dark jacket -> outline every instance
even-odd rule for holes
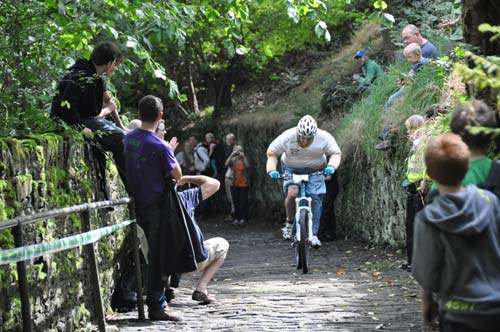
[[[94,117],[100,113],[103,105],[103,94],[106,90],[104,81],[102,76],[96,74],[96,70],[92,62],[84,59],[78,59],[74,65],[69,68],[69,73],[66,74],[59,83],[52,101],[51,112],[52,115],[60,118],[70,125],[82,124],[82,119]]]
[[[191,272],[197,269],[196,261],[203,249],[203,244],[198,234],[199,229],[186,210],[181,203],[175,188],[172,188],[165,198],[163,206],[166,217],[162,219],[161,238],[163,239],[160,250],[162,251],[164,267],[163,266],[164,275],[179,273]]]
[[[413,275],[422,287],[438,293],[439,307],[449,321],[465,324],[478,329],[485,329],[500,324],[500,206],[496,197],[490,192],[479,189],[474,185],[468,185],[465,192],[450,194],[441,194],[429,205],[416,216],[414,238]]]

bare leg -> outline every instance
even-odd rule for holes
[[[207,287],[212,278],[218,270],[223,263],[226,257],[226,255],[225,255],[218,258],[210,265],[205,268],[202,272],[199,280],[196,287],[196,290],[203,293],[207,294]]]
[[[298,194],[298,187],[295,185],[289,185],[287,189],[287,196],[285,200],[285,202],[286,218],[288,223],[292,223],[294,218],[296,207],[295,202],[295,198]]]

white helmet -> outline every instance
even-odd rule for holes
[[[310,116],[310,115],[306,115],[300,119],[296,128],[297,128],[297,133],[298,135],[303,137],[312,138],[316,135],[318,127],[316,122],[313,117]]]

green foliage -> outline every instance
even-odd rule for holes
[[[484,23],[478,27],[478,28],[480,32],[490,32],[494,34],[490,37],[491,42],[492,41],[495,40],[499,38],[500,38],[500,26],[491,26],[490,24]]]
[[[457,62],[454,67],[457,74],[463,78],[463,81],[471,84],[478,90],[490,89],[492,94],[497,94],[497,101],[500,101],[500,57],[483,57],[466,50],[462,50],[459,54],[462,57],[471,59],[475,64],[474,68],[469,68],[469,66]],[[493,29],[484,30],[493,32]],[[496,28],[500,31],[500,27]]]
[[[406,72],[408,68],[407,63],[399,63],[389,68],[387,74],[379,78],[372,86],[369,94],[365,96],[352,107],[339,124],[337,131],[337,136],[341,146],[345,146],[345,156],[354,153],[361,163],[367,160],[383,164],[386,160],[386,156],[373,148],[379,142],[378,137],[384,126],[390,126],[397,130],[397,142],[400,146],[396,149],[394,159],[403,161],[407,153],[406,141],[405,137],[406,133],[403,123],[411,114],[419,114],[424,115],[427,110],[438,101],[441,95],[443,80],[440,68],[433,64],[425,65],[416,76],[413,82],[405,84],[403,96],[396,100],[392,108],[384,111],[384,106],[389,96],[398,90],[396,82],[400,77],[402,72]]]
[[[455,72],[461,77],[464,82],[468,83],[473,91],[472,96],[474,96],[476,92],[487,91],[490,96],[496,98],[497,112],[500,110],[500,58],[496,56],[486,57],[478,55],[466,50],[461,50],[457,52],[460,58],[469,59],[473,61],[475,65],[473,68],[459,62],[456,63],[454,67]],[[500,27],[495,27],[488,24],[483,24],[478,28],[483,32],[489,32],[493,34],[490,40],[494,40],[500,38]],[[489,128],[475,127],[469,129],[473,132],[482,132],[490,134],[493,136],[500,136],[500,128],[493,129]]]
[[[186,102],[188,89],[184,88],[187,67],[193,67],[196,79],[200,80],[226,70],[242,60],[253,69],[260,69],[272,60],[291,50],[304,49],[308,44],[331,40],[329,27],[347,22],[358,14],[352,12],[349,0],[278,0],[245,1],[241,0],[223,0],[219,1],[199,0],[189,3],[182,1],[155,1],[144,2],[121,0],[107,0],[64,2],[53,0],[7,3],[0,8],[0,104],[0,137],[25,135],[35,132],[40,133],[54,130],[58,127],[48,116],[54,87],[68,66],[78,57],[88,57],[94,44],[101,40],[115,40],[125,51],[126,59],[120,67],[115,81],[118,95],[138,96],[152,91],[162,96],[178,99],[181,103]],[[128,101],[135,107],[136,97]]]
[[[385,1],[381,0],[375,0],[373,3],[373,7],[377,10],[369,16],[369,20],[374,23],[381,24],[382,26],[389,27],[389,28],[393,26],[395,22],[395,19],[393,15],[386,12],[385,11],[388,7],[387,3]]]

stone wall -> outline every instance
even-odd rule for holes
[[[384,157],[374,160],[362,155],[353,156],[346,148],[346,143],[338,142],[340,147],[344,154],[339,173],[340,194],[335,201],[337,221],[337,227],[341,236],[346,236],[368,241],[376,245],[390,245],[394,247],[403,247],[405,236],[404,219],[406,195],[400,184],[404,170],[404,158],[395,156],[388,157],[384,152],[380,152]],[[265,172],[266,152],[268,146],[273,139],[284,130],[296,124],[290,116],[279,114],[265,113],[267,114],[245,114],[236,119],[223,122],[218,132],[225,133],[232,132],[237,135],[238,143],[242,144],[250,160],[252,178],[250,191],[252,199],[251,204],[251,210],[255,218],[265,219],[280,224],[284,222],[285,216],[283,205],[284,196],[281,187],[281,182],[271,180]],[[333,120],[325,119],[319,127],[326,128],[335,136],[335,131],[328,128],[333,128]]]
[[[64,137],[53,134],[33,135],[23,139],[0,139],[0,222],[18,216],[105,199],[96,179],[97,172],[91,146],[82,141],[79,135]],[[72,331],[80,327],[85,327],[93,317],[93,304],[86,256],[82,247],[42,257],[27,262],[32,318],[35,331]],[[20,300],[18,290],[16,264],[0,265],[0,331],[21,331]],[[106,310],[109,310],[110,297],[119,266],[119,252],[127,231],[121,230],[99,241],[96,247],[101,284]],[[66,217],[41,221],[24,227],[24,244],[40,243],[80,233],[82,229],[79,214]],[[127,215],[126,208],[116,208],[113,212],[95,211],[91,213],[92,229],[114,224],[125,219]],[[125,192],[117,174],[116,168],[108,161],[108,181],[113,198],[124,197]],[[0,231],[0,250],[14,247],[14,241],[10,230]]]
[[[50,134],[46,134],[23,139],[0,139],[0,222],[15,216],[86,202],[104,200],[103,195],[97,185],[95,168],[91,148],[81,141]],[[371,160],[367,157],[351,155],[345,150],[339,173],[341,191],[336,201],[337,224],[341,235],[358,238],[380,245],[402,246],[404,239],[404,214],[405,194],[399,184],[404,167],[401,158]],[[82,248],[34,260],[28,265],[33,317],[36,330],[70,331],[76,326],[84,326],[88,321],[92,312],[88,274]],[[251,162],[250,209],[252,218],[264,219],[277,225],[284,221],[283,194],[280,182],[269,179],[265,172],[266,150],[271,141],[284,130],[294,125],[294,118],[280,114],[246,114],[220,122],[218,133],[234,132]],[[20,304],[17,287],[15,264],[0,267],[0,287],[2,296],[0,300],[0,331],[20,329]],[[100,241],[98,256],[104,302],[109,311],[109,300],[119,268],[117,251],[123,243],[125,231],[121,231]],[[82,232],[78,215],[67,218],[42,222],[26,227],[25,243],[38,243]],[[101,211],[92,213],[92,227],[96,228],[122,221],[126,216],[126,211],[120,208],[111,213]],[[109,181],[113,198],[122,197],[125,193],[113,164],[108,162]],[[0,232],[0,249],[13,247],[13,239],[9,232]],[[327,119],[321,125],[324,129],[331,126]],[[338,142],[342,150],[344,142]]]
[[[378,245],[389,245],[393,247],[400,247],[404,245],[405,235],[404,221],[405,213],[406,196],[404,190],[401,186],[402,170],[400,161],[388,158],[385,163],[369,163],[365,161],[355,161],[351,158],[345,158],[339,170],[339,178],[340,192],[335,203],[336,205],[337,226],[342,234]]]

